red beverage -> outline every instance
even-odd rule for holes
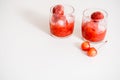
[[[82,36],[87,40],[94,42],[102,41],[104,38],[106,33],[106,29],[103,28],[102,30],[102,28],[100,29],[97,22],[96,22],[90,21],[92,22],[87,22],[82,24]]]
[[[57,5],[53,6],[53,8],[51,9],[50,24],[50,31],[52,35],[59,37],[64,37],[68,36],[73,33],[74,25],[74,20],[73,11],[74,13],[73,7],[66,5]],[[69,12],[66,12],[67,11]]]
[[[69,35],[73,33],[74,25],[74,21],[70,22],[67,21],[65,17],[62,16],[62,19],[57,19],[53,22],[50,22],[50,30],[53,35],[60,37],[64,37]]]
[[[63,26],[59,25],[55,25],[50,23],[50,30],[53,35],[60,37],[64,37],[69,35],[73,33],[73,28],[74,30],[73,25],[74,27],[74,21],[73,23],[69,23],[69,24]]]

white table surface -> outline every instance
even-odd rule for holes
[[[58,0],[4,0],[0,0],[0,80],[120,80],[120,25],[120,1],[118,0]],[[80,27],[82,15],[83,10],[87,8],[100,8],[105,9],[108,13],[108,29],[107,33],[106,38],[108,42],[105,46],[101,47],[98,51],[98,55],[95,57],[89,57],[80,49],[80,45],[83,41],[80,37]],[[50,6],[57,3],[63,3],[71,5],[75,8],[75,15],[76,19],[74,32],[73,33],[70,37],[61,39],[62,38],[57,38],[50,36],[49,27],[49,16]]]

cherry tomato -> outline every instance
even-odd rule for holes
[[[97,55],[97,50],[93,47],[92,47],[87,51],[87,55],[91,57],[93,57]]]
[[[101,11],[97,11],[93,13],[92,12],[91,18],[92,20],[97,21],[103,19],[104,17],[103,13],[99,12]]]
[[[87,41],[83,42],[81,45],[81,49],[85,51],[89,50],[90,46],[90,43]]]
[[[53,14],[62,15],[64,15],[64,7],[61,5],[59,4],[54,7],[53,8]]]

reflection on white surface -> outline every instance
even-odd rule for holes
[[[48,22],[49,18],[49,7],[53,4],[57,3],[57,1],[51,1],[45,0],[42,2],[39,0],[1,0],[0,3],[0,80],[82,80],[119,80],[120,68],[119,70],[120,65],[119,60],[120,62],[119,46],[116,46],[119,44],[120,38],[118,38],[119,32],[119,25],[120,25],[118,16],[120,12],[120,11],[118,11],[119,2],[118,0],[112,1],[100,1],[102,0],[96,1],[92,0],[88,2],[88,0],[70,0],[62,1],[64,0],[58,1],[58,2],[70,4],[74,6],[75,8],[76,22],[75,26],[75,30],[77,29],[70,37],[62,39],[60,38],[55,38],[49,35],[49,26]],[[80,44],[82,43],[82,39],[78,36],[80,27],[78,24],[80,24],[81,20],[82,12],[85,8],[89,8],[87,7],[96,7],[103,8],[107,10],[109,15],[108,26],[108,33],[107,31],[108,42],[106,45],[99,49],[98,54],[96,57],[91,58],[87,56],[86,55],[80,48]]]

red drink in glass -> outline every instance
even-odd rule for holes
[[[83,14],[82,25],[81,29],[82,31],[82,37],[86,40],[93,42],[98,42],[104,40],[106,33],[107,30],[106,25],[106,21],[107,13],[105,11],[96,9],[89,9],[85,10]]]
[[[72,6],[64,5],[56,5],[51,8],[50,23],[50,31],[52,35],[59,37],[64,37],[68,36],[72,34],[74,29],[74,14],[73,16],[74,8]]]

